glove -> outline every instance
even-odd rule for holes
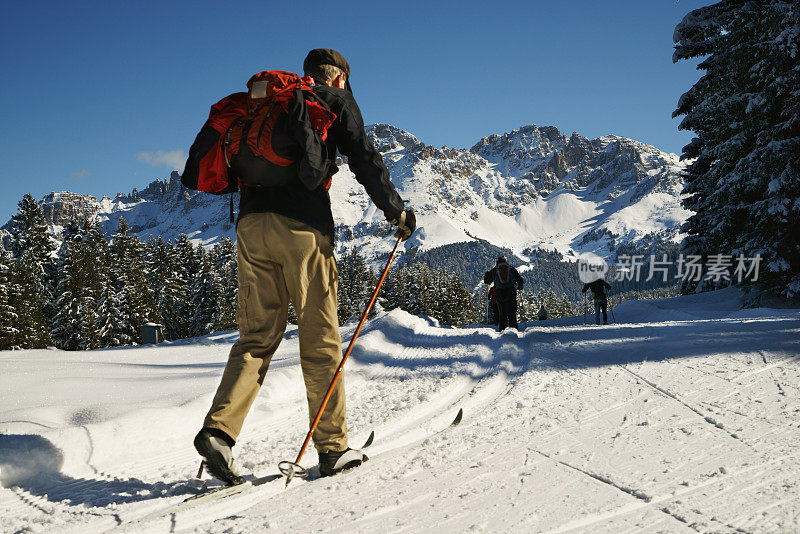
[[[407,240],[413,233],[416,227],[416,218],[413,209],[403,210],[398,217],[390,221],[391,225],[399,227],[397,231],[394,235],[399,238],[402,237],[402,240]]]

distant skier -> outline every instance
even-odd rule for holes
[[[497,301],[495,288],[491,287],[488,292],[487,299],[488,303],[487,304],[488,307],[487,312],[487,320],[488,324],[493,325],[497,325],[499,318],[499,314]]]
[[[592,297],[594,301],[596,324],[600,325],[600,313],[602,309],[603,324],[607,326],[607,296],[606,289],[612,289],[611,285],[601,278],[592,282],[584,284],[582,291],[584,293],[590,289],[592,293]]]
[[[543,303],[539,310],[537,316],[538,320],[542,321],[548,319],[548,313]]]
[[[498,331],[502,331],[508,326],[519,329],[517,321],[516,310],[517,310],[516,293],[518,289],[522,290],[524,282],[516,269],[508,264],[504,256],[500,255],[496,261],[496,266],[489,271],[485,273],[484,280],[485,284],[494,284],[495,296],[497,303],[499,316],[498,325]]]

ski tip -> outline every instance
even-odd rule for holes
[[[451,426],[455,426],[459,424],[461,422],[463,415],[463,408],[460,408],[455,418],[451,424]]]
[[[375,434],[373,430],[364,444],[363,444],[361,448],[366,448],[370,446],[373,443]]]

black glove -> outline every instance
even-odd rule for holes
[[[403,240],[407,240],[413,233],[416,227],[416,218],[413,209],[403,210],[398,217],[390,221],[391,225],[399,227],[394,237],[402,237]]]

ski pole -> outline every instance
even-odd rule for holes
[[[294,476],[307,474],[307,471],[299,465],[304,453],[319,422],[335,386],[343,370],[344,365],[351,352],[363,326],[378,296],[381,287],[387,275],[395,255],[397,248],[402,240],[402,236],[397,239],[370,300],[361,318],[332,380],[326,394],[306,436],[295,461],[293,462],[283,461],[279,463],[279,469],[281,473],[287,476],[286,487],[290,483]]]
[[[585,325],[587,324],[588,306],[588,301],[586,297],[584,299],[584,307],[583,324]]]

